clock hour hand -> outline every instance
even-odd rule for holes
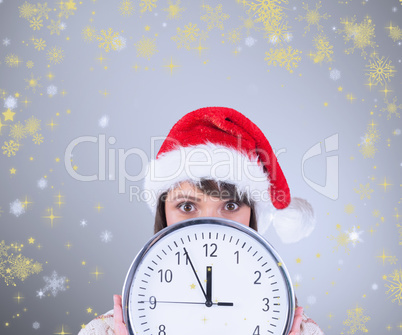
[[[204,296],[207,302],[208,299],[205,291],[198,276],[190,258],[190,257],[185,247],[183,247],[185,254],[188,260],[196,278],[202,291]]]
[[[211,307],[213,305],[212,300],[212,266],[207,266],[206,269],[206,301],[205,303],[207,307]]]

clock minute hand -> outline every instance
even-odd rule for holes
[[[206,269],[206,280],[207,278],[206,287],[206,301],[205,303],[207,307],[211,307],[213,305],[212,300],[212,266],[207,266]]]
[[[189,255],[185,247],[183,247],[185,254],[188,260],[193,271],[198,282],[201,289],[206,300],[208,300],[206,293],[203,287],[199,278],[193,265]]]

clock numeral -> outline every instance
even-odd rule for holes
[[[239,251],[237,251],[233,253],[236,255],[236,264],[239,264]]]
[[[257,275],[257,278],[254,282],[254,284],[261,284],[261,282],[259,281],[261,277],[261,273],[260,271],[256,271],[253,273]]]
[[[263,309],[261,309],[265,312],[269,311],[269,300],[268,298],[264,298],[263,301],[265,301],[265,305]]]
[[[166,335],[165,328],[166,330],[165,324],[164,326],[163,324],[159,326],[159,333],[157,334],[162,335]]]
[[[175,254],[177,257],[178,261],[178,265],[180,265],[181,259],[181,257],[180,252],[176,252]],[[188,257],[186,253],[183,253],[183,257],[184,255],[186,260],[186,265],[188,265]]]
[[[255,329],[253,333],[253,335],[260,335],[260,326],[258,325]]]
[[[212,250],[209,254],[208,251],[208,244],[204,244],[203,246],[205,249],[205,257],[217,257],[217,255],[215,254],[217,250],[217,245],[215,243],[211,243],[213,244],[210,244],[210,250]]]
[[[169,269],[168,269],[165,271],[163,271],[162,269],[157,272],[160,273],[160,280],[161,282],[166,281],[164,282],[170,283],[172,280],[173,275],[171,270]]]
[[[149,308],[153,310],[154,309],[156,308],[157,301],[155,296],[151,296],[149,299],[149,302],[151,306]]]

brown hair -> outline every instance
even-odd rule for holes
[[[211,196],[223,199],[232,199],[240,202],[250,207],[251,209],[249,227],[257,231],[257,223],[254,206],[253,202],[249,200],[245,194],[239,194],[237,190],[235,185],[229,183],[223,182],[218,183],[213,180],[205,179],[193,184],[204,193]],[[159,198],[155,216],[154,233],[158,232],[167,226],[166,216],[165,211],[165,202],[168,192],[163,192]]]

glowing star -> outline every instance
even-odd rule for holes
[[[293,69],[298,67],[298,63],[301,59],[300,55],[301,51],[294,49],[290,46],[286,49],[282,48],[270,49],[270,51],[265,53],[266,57],[264,60],[267,61],[268,65],[272,65],[276,66],[285,67],[291,74],[293,71]]]
[[[155,39],[150,39],[143,36],[142,39],[135,44],[137,51],[137,57],[141,57],[146,58],[149,60],[151,56],[155,54],[158,50],[156,48]]]
[[[368,330],[365,325],[366,322],[370,320],[370,317],[366,316],[363,315],[363,309],[357,305],[356,304],[356,308],[347,310],[348,318],[348,319],[343,322],[343,324],[350,327],[348,334],[352,334],[356,333],[356,331],[368,332]]]
[[[100,238],[102,242],[107,243],[111,241],[113,237],[112,233],[110,231],[106,230],[104,231],[100,234]]]
[[[309,9],[309,5],[304,3],[303,4],[303,9],[307,11],[306,15],[304,17],[300,15],[297,19],[297,20],[301,21],[305,20],[308,24],[305,28],[304,36],[309,30],[310,32],[310,26],[314,25],[316,26],[318,31],[322,31],[323,29],[322,25],[320,25],[321,18],[322,19],[327,19],[331,16],[327,14],[326,13],[322,15],[318,12],[318,9],[322,7],[321,2],[320,0],[316,5],[316,9]]]
[[[42,178],[38,180],[37,183],[37,187],[41,189],[42,190],[46,188],[48,183],[46,179],[44,178]]]
[[[348,237],[354,247],[357,244],[355,243],[363,242],[363,241],[360,237],[360,235],[364,232],[362,231],[357,232],[356,230],[356,227],[354,226],[352,230],[353,231],[348,231]]]
[[[108,115],[105,115],[101,117],[98,121],[98,123],[99,127],[104,128],[108,127],[109,125],[109,121],[110,119]]]
[[[179,19],[181,16],[181,12],[185,11],[184,10],[184,8],[180,7],[180,0],[177,0],[174,4],[172,0],[168,0],[168,8],[162,9],[167,12],[168,12],[168,19]]]
[[[383,112],[387,112],[387,120],[389,120],[393,115],[396,117],[400,118],[400,113],[398,113],[398,110],[402,110],[402,104],[398,105],[397,104],[397,99],[396,95],[390,103],[386,97],[384,100],[386,104],[386,107],[382,108],[381,111]]]
[[[11,110],[15,109],[17,106],[17,99],[11,95],[4,99],[4,107]]]
[[[47,88],[47,94],[51,97],[57,94],[58,90],[58,88],[54,85],[49,85]]]
[[[224,29],[223,22],[229,18],[229,14],[222,13],[222,5],[218,5],[215,9],[211,7],[207,4],[205,7],[207,14],[201,16],[201,20],[207,22],[208,27],[207,29],[208,31],[216,27],[222,30]]]

